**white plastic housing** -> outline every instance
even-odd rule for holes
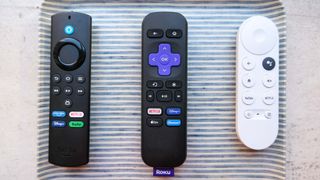
[[[243,22],[239,29],[237,36],[236,73],[236,126],[237,134],[242,143],[251,149],[260,150],[264,149],[273,144],[276,139],[278,133],[279,119],[279,105],[278,101],[279,87],[279,39],[278,30],[275,24],[268,18],[260,16],[253,16]],[[262,66],[263,60],[268,57],[274,58],[275,66],[272,70],[267,70]],[[268,65],[272,66],[272,61],[265,61]]]

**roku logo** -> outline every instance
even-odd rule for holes
[[[162,175],[165,174],[170,175],[172,173],[170,171],[166,171],[156,170],[156,174]]]
[[[172,168],[154,168],[154,171],[153,175],[156,176],[174,176],[174,169]]]

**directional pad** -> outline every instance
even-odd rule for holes
[[[180,54],[177,54],[171,53],[171,45],[169,44],[160,44],[159,47],[158,52],[149,54],[149,65],[158,67],[158,74],[161,76],[169,76],[171,73],[171,67],[174,66],[179,66],[180,64]]]

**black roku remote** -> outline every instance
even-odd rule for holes
[[[89,128],[90,106],[90,77],[91,55],[91,17],[85,14],[73,12],[64,12],[53,15],[51,21],[51,51],[50,94],[49,137],[49,162],[56,165],[63,166],[80,166],[88,163],[89,159]]]
[[[148,15],[144,18],[142,26],[142,159],[148,165],[154,167],[176,167],[182,164],[186,158],[186,153],[187,99],[187,22],[184,16],[178,13],[170,12],[156,12]]]

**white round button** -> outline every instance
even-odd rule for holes
[[[263,79],[263,84],[265,87],[270,88],[274,86],[275,84],[275,78],[273,76],[269,75],[265,75]]]
[[[242,62],[242,65],[244,69],[249,71],[253,69],[254,69],[255,65],[255,63],[253,59],[251,58],[245,57]]]
[[[243,103],[248,104],[246,105],[250,105],[254,103],[255,99],[253,93],[247,92],[248,93],[244,93],[244,96],[243,94],[242,99]]]
[[[244,75],[242,79],[242,83],[245,87],[249,88],[254,86],[255,85],[255,81],[253,77],[254,76],[252,76],[248,74],[247,74],[245,75]]]
[[[255,16],[246,20],[243,25],[241,29],[241,40],[243,44],[244,47],[250,52],[257,55],[262,55],[272,50],[275,45],[278,40],[279,42],[278,31],[276,25],[269,19],[265,17],[259,16]]]
[[[264,95],[263,98],[263,102],[268,105],[272,105],[274,103],[275,99],[274,95],[272,93],[268,93]]]
[[[265,111],[265,113],[264,114],[267,119],[271,119],[272,118],[272,114],[271,111]]]
[[[251,111],[246,111],[245,110],[244,115],[247,119],[250,119],[254,117],[254,113]]]

